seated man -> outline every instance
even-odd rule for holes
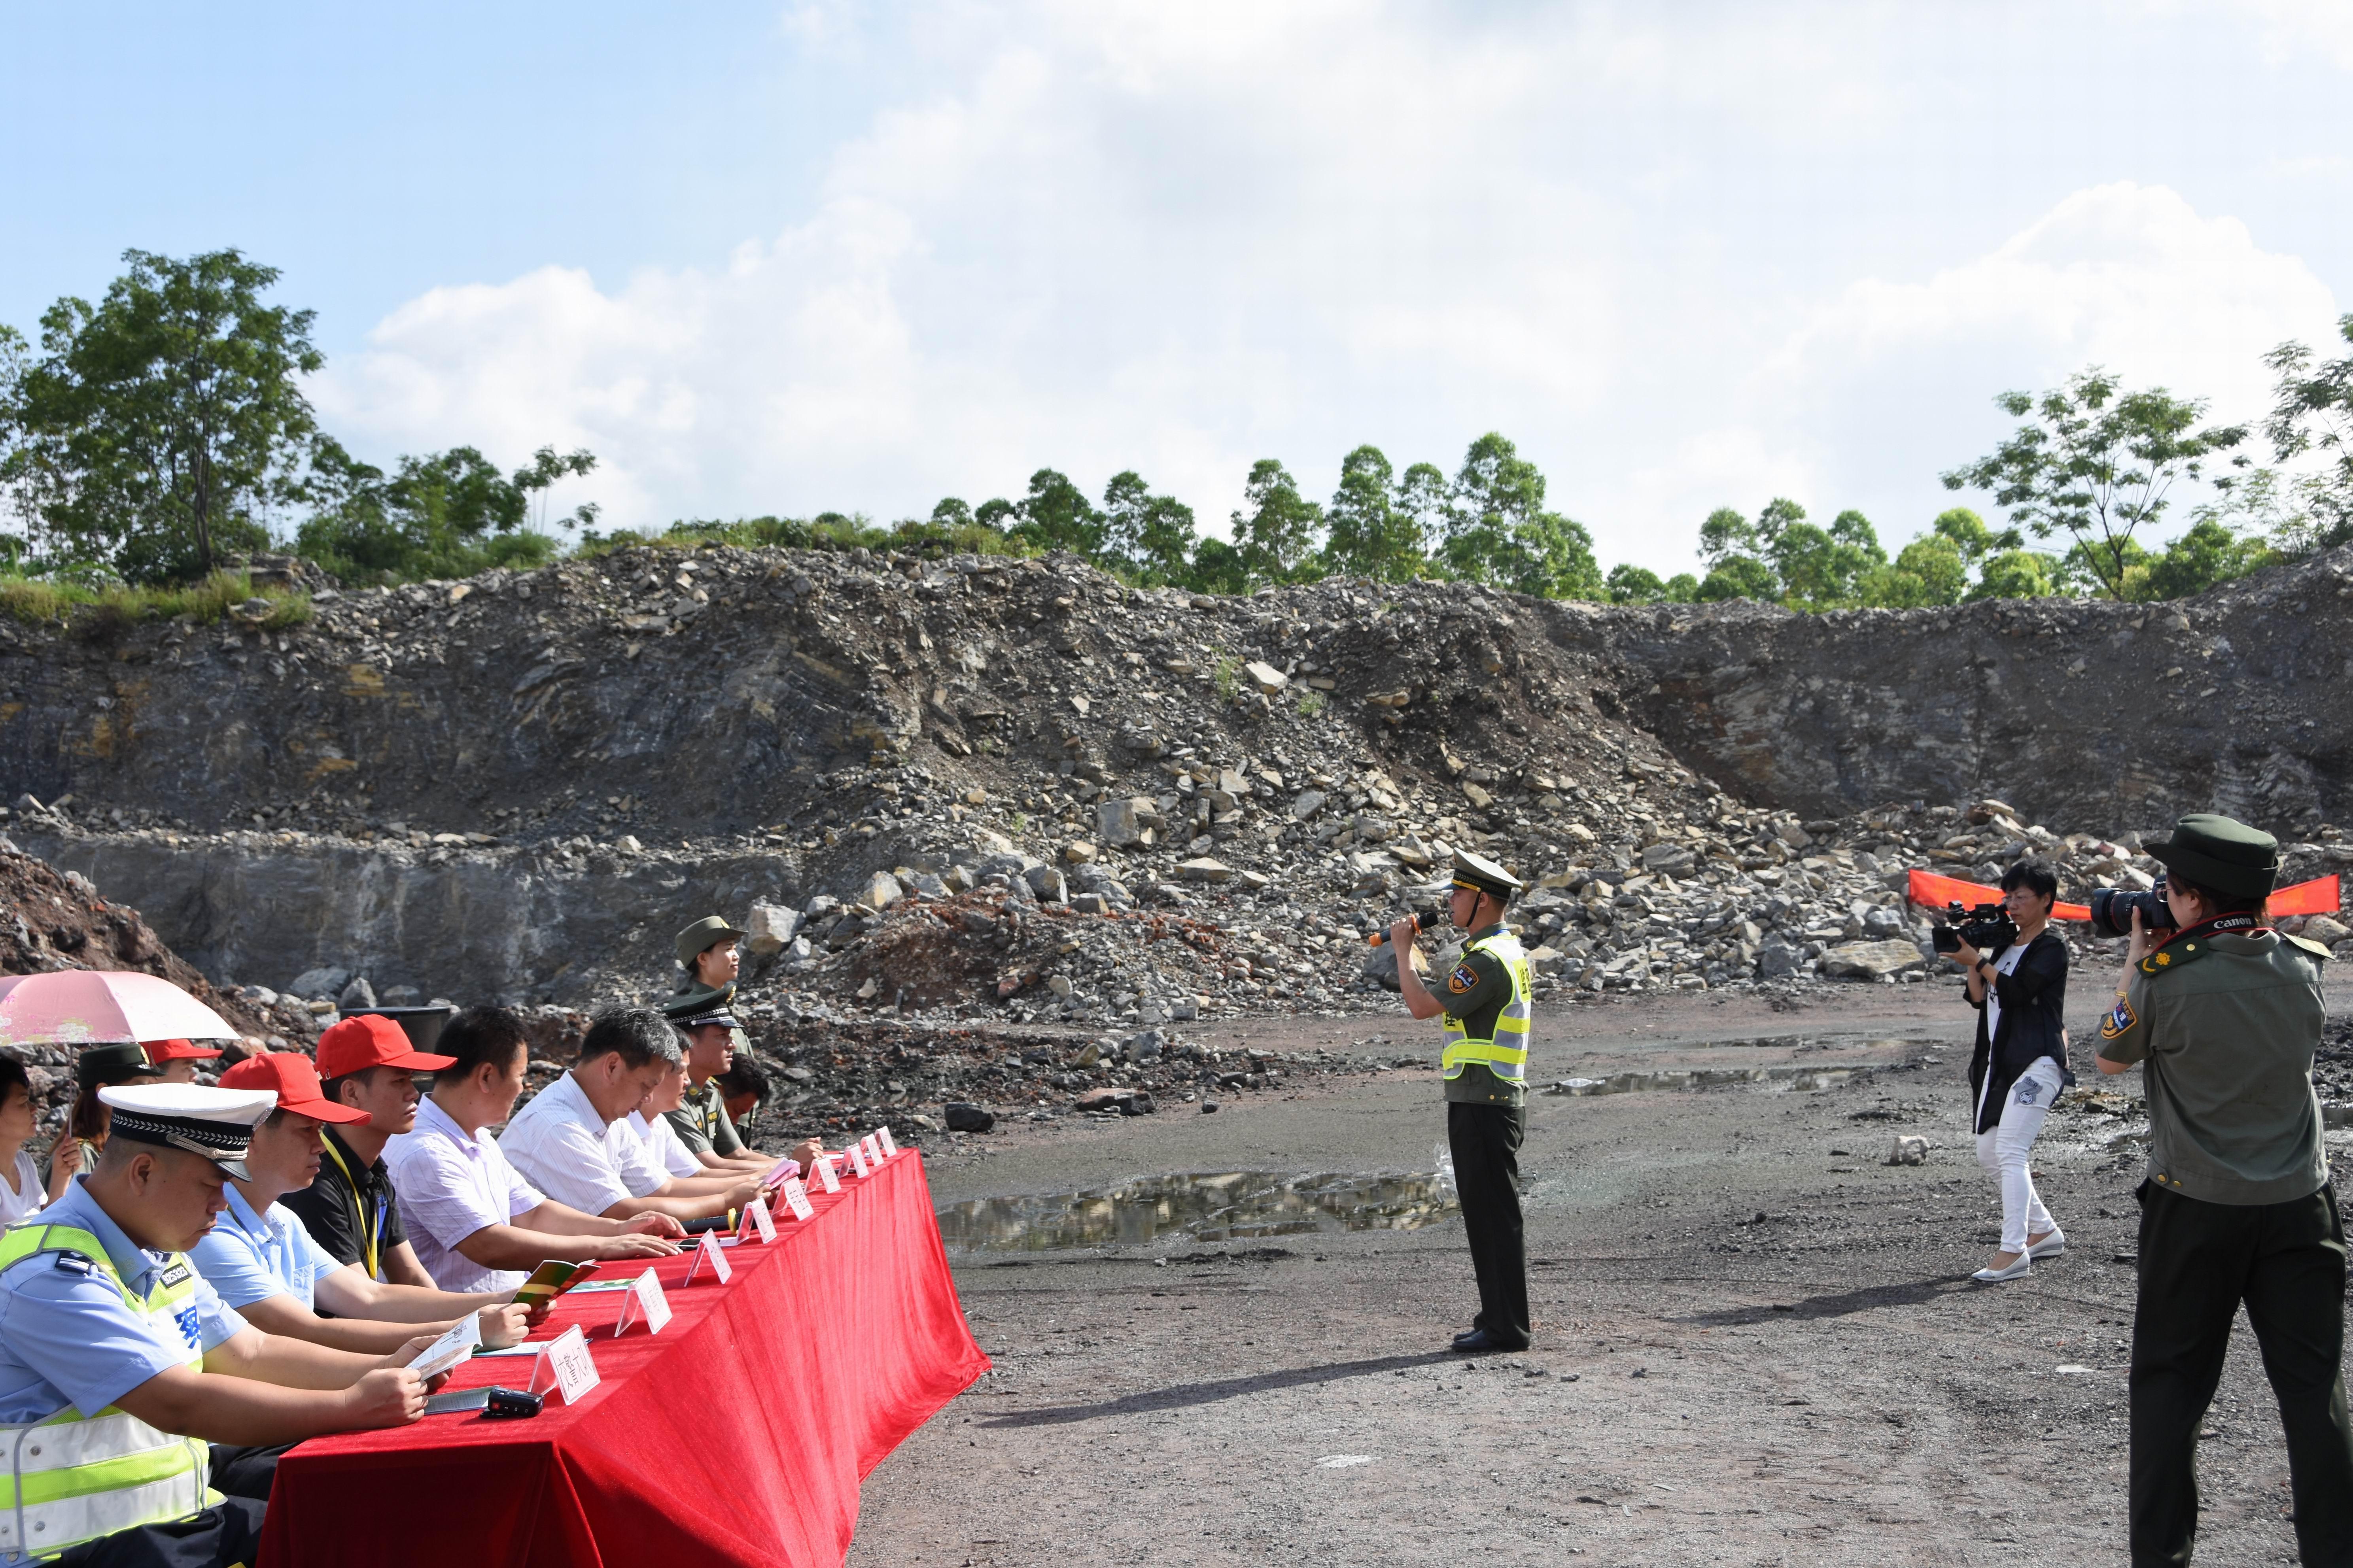
[[[359,1355],[261,1332],[225,1305],[184,1256],[204,1237],[224,1204],[224,1181],[248,1173],[241,1163],[252,1126],[273,1109],[273,1096],[176,1084],[102,1089],[111,1134],[95,1167],[37,1217],[0,1235],[0,1438],[16,1457],[16,1506],[0,1513],[0,1552],[13,1561],[66,1553],[74,1565],[253,1563],[273,1464],[248,1467],[248,1483],[224,1498],[223,1452],[206,1445],[274,1446],[346,1429],[407,1425],[423,1415],[427,1385],[402,1363],[428,1342],[420,1339],[388,1357]]]
[[[675,1177],[689,1178],[705,1174],[704,1168],[680,1141],[666,1115],[682,1106],[687,1079],[683,1058],[670,1063],[665,1073],[637,1110],[617,1125],[633,1131],[642,1145],[647,1163]],[[809,1138],[793,1149],[790,1156],[804,1175],[823,1146],[818,1140]],[[770,1166],[765,1163],[758,1173],[764,1174]]]
[[[682,975],[670,999],[659,1009],[674,1022],[691,1015],[724,1008],[733,1003],[741,965],[740,941],[746,933],[714,914],[696,921],[678,933],[674,946]]]
[[[280,1202],[301,1221],[314,1241],[340,1263],[360,1263],[371,1279],[428,1289],[436,1288],[406,1237],[383,1150],[391,1138],[414,1131],[420,1094],[415,1075],[452,1067],[452,1058],[417,1051],[398,1024],[381,1015],[366,1014],[341,1019],[320,1035],[315,1055],[327,1101],[364,1113],[364,1120],[322,1126],[323,1158],[310,1187],[287,1193]]]
[[[516,1113],[501,1142],[509,1157],[528,1179],[577,1208],[614,1219],[661,1214],[681,1222],[720,1217],[745,1205],[757,1192],[761,1167],[689,1178],[674,1177],[652,1164],[636,1134],[621,1124],[645,1100],[681,1056],[675,1029],[651,1008],[613,1008],[597,1016],[584,1039],[575,1066]]]
[[[487,1128],[507,1121],[526,1079],[527,1042],[520,1018],[504,1008],[476,1006],[451,1018],[437,1043],[453,1065],[437,1073],[433,1092],[418,1108],[416,1131],[391,1139],[384,1152],[406,1228],[428,1275],[442,1290],[512,1290],[543,1260],[611,1260],[675,1255],[682,1229],[674,1218],[656,1212],[624,1220],[608,1219],[549,1199],[517,1173]]]
[[[765,1072],[747,1058],[737,1057],[714,1079],[721,1092],[721,1103],[732,1125],[748,1141],[750,1122],[771,1095],[772,1086]]]
[[[687,1040],[685,1061],[689,1081],[687,1097],[680,1109],[666,1113],[678,1138],[711,1174],[725,1174],[743,1170],[765,1170],[770,1163],[757,1155],[742,1139],[726,1108],[723,1090],[716,1079],[733,1065],[739,1024],[727,1011],[712,1010],[688,1016],[678,1024]]]
[[[191,1254],[197,1269],[229,1306],[263,1331],[354,1352],[387,1352],[421,1332],[438,1337],[465,1314],[476,1315],[481,1342],[491,1349],[512,1345],[526,1336],[529,1310],[512,1303],[512,1292],[462,1294],[381,1283],[360,1267],[331,1257],[278,1200],[284,1192],[306,1186],[322,1161],[322,1126],[331,1121],[357,1122],[367,1113],[327,1103],[311,1058],[294,1051],[251,1057],[222,1075],[221,1087],[274,1093],[277,1108],[253,1131],[245,1162],[248,1175],[229,1184],[227,1212]]]

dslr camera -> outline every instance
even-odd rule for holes
[[[2137,909],[2145,931],[2172,930],[2176,923],[2166,897],[2167,879],[2159,875],[2153,891],[2142,892],[2122,889],[2096,889],[2089,897],[2090,924],[2094,936],[2104,939],[2127,938],[2131,935],[2132,913]]]
[[[1940,953],[1956,953],[1964,942],[1981,952],[1997,952],[2016,942],[2021,931],[2003,903],[1983,903],[1967,908],[1956,900],[1946,907],[1947,923],[1932,927],[1931,939],[1936,951]]]

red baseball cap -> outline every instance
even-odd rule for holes
[[[203,1059],[216,1058],[224,1054],[221,1049],[197,1046],[185,1037],[143,1042],[143,1048],[150,1063],[159,1066],[167,1060],[179,1059]]]
[[[322,1031],[317,1044],[317,1068],[323,1079],[336,1079],[379,1066],[389,1066],[431,1072],[453,1066],[457,1058],[417,1052],[397,1023],[380,1014],[362,1014],[344,1017]]]
[[[324,1099],[320,1074],[309,1057],[291,1051],[267,1053],[247,1058],[222,1073],[219,1082],[224,1089],[273,1091],[279,1098],[279,1108],[317,1121],[345,1125],[371,1120],[368,1112],[332,1103]]]

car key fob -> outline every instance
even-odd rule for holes
[[[489,1392],[489,1398],[483,1413],[486,1419],[526,1418],[539,1415],[543,1406],[543,1395],[504,1387],[493,1387]]]

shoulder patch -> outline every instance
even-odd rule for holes
[[[2152,976],[2164,973],[2202,958],[2208,950],[2209,944],[2198,940],[2161,947],[2142,960],[2139,966],[2142,973]]]
[[[2330,950],[2316,942],[2301,936],[2290,935],[2285,940],[2318,962],[2327,962],[2331,956]]]
[[[1470,964],[1464,963],[1456,967],[1448,977],[1448,987],[1451,994],[1460,994],[1469,992],[1478,984],[1479,976]]]
[[[2113,1040],[2122,1036],[2137,1025],[2137,1018],[2128,1000],[2118,997],[2113,1009],[2103,1017],[2099,1033],[2103,1039]]]

